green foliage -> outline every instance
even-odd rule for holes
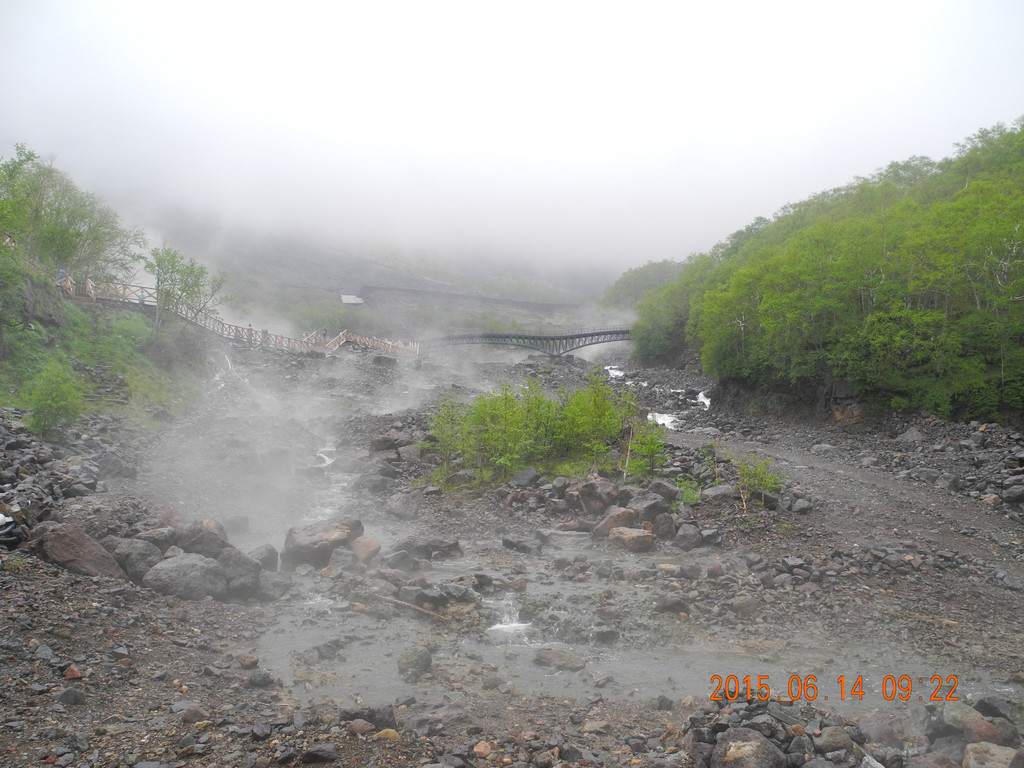
[[[608,443],[619,435],[623,428],[623,422],[633,413],[626,413],[627,409],[601,374],[595,371],[590,374],[587,386],[570,394],[562,392],[561,420],[563,425],[560,450],[562,454],[577,457],[588,456],[596,465],[607,451]]]
[[[782,208],[772,220],[760,219],[705,253],[689,259],[673,283],[641,300],[633,335],[637,356],[652,361],[687,349],[699,351],[704,370],[714,376],[796,393],[808,392],[837,380],[848,380],[865,399],[957,418],[992,418],[1020,408],[1014,383],[1024,376],[1024,122],[982,130],[961,144],[955,157],[938,162],[919,157],[892,164],[872,176]]]
[[[139,249],[146,243],[141,230],[123,227],[116,212],[95,195],[79,189],[67,174],[42,161],[22,144],[17,144],[15,157],[0,163],[0,229],[14,235],[19,256],[53,274],[61,267],[74,274],[77,280],[117,280],[131,275],[140,259]]]
[[[782,474],[770,471],[771,458],[766,458],[760,461],[741,461],[736,464],[736,468],[738,476],[738,485],[744,510],[746,510],[748,501],[755,496],[760,496],[760,501],[763,505],[765,495],[779,492],[782,488],[784,479]]]
[[[85,410],[85,406],[82,387],[68,365],[52,359],[32,383],[25,399],[32,412],[27,421],[30,430],[35,433],[50,438],[56,437],[64,430],[73,425]]]
[[[664,427],[658,424],[649,422],[642,422],[633,428],[632,436],[628,449],[629,462],[627,469],[638,476],[651,478],[665,464],[666,432]]]
[[[437,482],[445,484],[456,470],[463,469],[476,472],[481,481],[504,481],[526,466],[559,467],[561,472],[603,465],[615,443],[637,412],[631,398],[619,396],[595,371],[584,388],[572,393],[562,392],[557,400],[546,396],[537,381],[531,378],[518,390],[507,382],[494,392],[481,395],[468,404],[461,404],[449,394],[441,398],[431,426],[432,443],[424,444],[438,455],[442,465],[434,476]]]
[[[702,496],[702,491],[700,483],[694,478],[690,476],[681,476],[676,479],[675,483],[681,492],[678,498],[678,502],[682,504],[692,504],[701,500]]]
[[[705,444],[701,449],[702,461],[704,467],[713,477],[712,482],[717,485],[721,482],[723,473],[723,464],[731,462],[732,456],[729,452],[724,450],[719,442]]]
[[[206,316],[216,316],[215,308],[225,300],[222,291],[226,276],[222,273],[210,274],[206,268],[191,258],[186,258],[178,251],[166,247],[152,249],[149,257],[145,259],[145,267],[155,277],[157,293],[157,309],[153,332],[158,334],[170,313],[178,314],[193,320]]]

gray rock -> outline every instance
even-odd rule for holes
[[[630,500],[627,506],[630,510],[635,510],[641,522],[653,522],[657,515],[668,512],[670,508],[669,502],[663,496],[652,493],[647,493]]]
[[[541,473],[534,468],[530,467],[523,470],[518,473],[509,481],[509,485],[514,487],[525,488],[533,487],[541,480]]]
[[[316,568],[322,568],[326,566],[333,551],[362,534],[362,526],[360,522],[343,523],[339,521],[321,521],[298,528],[292,527],[287,533],[283,550],[280,555],[281,566],[292,569],[301,564],[308,564]]]
[[[231,599],[244,600],[257,595],[260,588],[260,581],[259,577],[262,567],[260,562],[233,547],[229,547],[222,550],[216,560],[224,571],[227,578],[227,597]]]
[[[739,727],[732,727],[720,734],[711,756],[710,768],[786,768],[788,761],[782,751],[764,736],[755,730]]]
[[[908,443],[919,443],[925,441],[925,435],[920,430],[915,427],[911,427],[900,435],[895,438],[895,442]]]
[[[156,528],[138,533],[135,538],[141,540],[151,543],[159,548],[162,553],[175,544],[177,539],[177,532],[175,528],[167,526]]]
[[[150,542],[139,539],[121,539],[112,553],[114,557],[133,582],[140,583],[148,570],[163,560],[163,553],[158,546]]]
[[[738,494],[736,487],[730,484],[723,484],[707,488],[702,491],[702,495],[706,498],[711,500],[720,499],[729,499],[734,497]]]
[[[282,597],[290,591],[293,583],[290,574],[286,573],[262,570],[259,575],[259,590],[256,596],[260,601],[267,602],[272,602]]]
[[[685,551],[691,550],[702,545],[702,540],[700,529],[696,526],[688,524],[684,524],[679,527],[673,540],[672,545]]]
[[[269,571],[276,571],[278,568],[279,558],[279,554],[276,548],[269,544],[263,544],[249,552],[248,556],[260,563],[263,569]]]
[[[400,656],[397,662],[398,669],[401,674],[408,677],[414,677],[422,674],[429,670],[432,664],[432,656],[429,650],[425,646],[417,645],[405,650]]]
[[[220,525],[210,521],[192,524],[186,531],[179,533],[178,544],[185,552],[199,554],[215,560],[220,551],[229,545],[226,533]]]
[[[815,750],[821,753],[827,753],[839,750],[854,751],[855,745],[852,739],[845,729],[841,726],[830,726],[822,729],[821,734],[814,737]]]
[[[679,496],[680,492],[679,487],[663,479],[654,479],[646,485],[649,492],[657,494],[670,502],[674,501]]]
[[[58,701],[62,704],[68,706],[75,706],[84,704],[86,701],[86,695],[80,688],[74,687],[70,687],[63,690],[58,697]]]
[[[43,559],[61,566],[73,572],[88,576],[101,576],[122,579],[128,579],[127,575],[113,556],[79,526],[74,524],[57,524],[47,528],[43,534],[32,541],[30,549]]]
[[[208,596],[218,600],[226,599],[228,585],[227,576],[217,561],[195,553],[186,553],[179,556],[163,560],[147,572],[143,580],[143,585],[160,593],[171,595],[188,600],[200,600]]]

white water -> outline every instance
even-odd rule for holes
[[[606,370],[610,378],[620,378],[624,376],[625,372],[616,366],[610,366],[605,366],[605,370]]]
[[[502,600],[497,603],[499,622],[485,630],[488,636],[495,644],[508,644],[518,641],[525,641],[527,633],[532,624],[519,622],[518,609],[514,596],[511,592],[506,594]]]

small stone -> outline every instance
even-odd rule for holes
[[[362,719],[356,719],[349,722],[348,727],[351,732],[358,735],[365,735],[374,731],[375,727],[372,723]]]
[[[482,759],[487,758],[491,753],[492,749],[490,744],[485,741],[479,741],[473,748],[473,753],[478,757]]]
[[[336,747],[332,744],[317,744],[301,753],[300,762],[305,764],[334,762],[339,759],[339,754]]]
[[[418,645],[410,648],[403,652],[399,658],[397,664],[399,672],[405,675],[410,675],[421,674],[427,671],[432,665],[432,657],[428,648]]]
[[[577,671],[582,670],[586,665],[586,661],[581,657],[567,651],[556,649],[540,649],[535,655],[533,662],[538,665],[543,666],[550,666],[560,670]]]
[[[239,666],[243,669],[255,669],[259,664],[259,658],[256,654],[246,653],[239,657]]]
[[[61,704],[71,706],[84,704],[86,700],[85,693],[80,688],[74,687],[70,687],[63,690],[58,696],[58,700]]]
[[[271,674],[264,670],[255,670],[250,674],[246,680],[246,685],[251,688],[262,688],[269,687],[275,684],[275,680]]]

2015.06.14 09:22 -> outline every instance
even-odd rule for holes
[[[829,700],[829,693],[821,691],[816,675],[791,675],[782,691],[772,691],[768,675],[746,676],[728,675],[714,675],[709,679],[713,690],[709,698],[713,701],[730,701],[745,700],[776,701],[804,699],[809,702],[818,699]],[[880,692],[884,700],[953,701],[959,700],[955,693],[960,681],[956,675],[921,677],[914,678],[908,675],[885,675],[881,681]],[[853,676],[840,675],[836,680],[836,690],[832,691],[832,700],[864,699],[865,693],[863,675]]]

